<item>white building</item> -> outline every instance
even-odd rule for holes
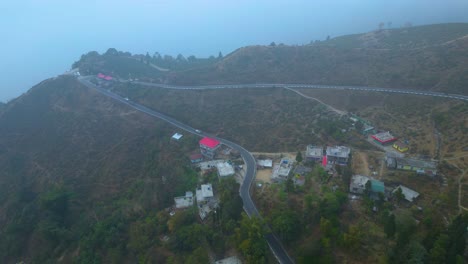
[[[239,258],[235,256],[232,256],[230,257],[224,259],[218,260],[214,263],[217,264],[242,264],[241,260]]]
[[[320,146],[308,145],[306,149],[305,158],[306,160],[311,161],[321,161],[323,156],[323,147]]]
[[[203,203],[206,202],[214,196],[213,193],[212,184],[202,184],[198,189],[197,187],[196,194],[197,204]]]
[[[264,168],[272,168],[273,165],[273,161],[270,159],[266,159],[264,160],[259,160],[257,161],[257,165]]]
[[[218,171],[218,175],[221,177],[225,177],[234,175],[235,173],[234,167],[230,164],[229,163],[224,161],[225,162],[218,162],[216,165]]]
[[[176,133],[170,138],[177,141],[181,139],[183,135],[178,133]]]
[[[186,196],[175,197],[174,199],[175,203],[175,207],[178,209],[187,208],[191,206],[193,206],[193,192],[189,191],[187,191],[185,195]]]
[[[361,175],[353,175],[351,179],[350,186],[350,191],[351,193],[362,194],[365,192],[366,185],[367,183],[370,179],[370,177]]]
[[[400,188],[405,199],[406,200],[410,202],[413,202],[419,195],[419,193],[415,191],[404,186],[401,185],[394,189],[392,193],[394,193]]]
[[[333,164],[346,165],[348,162],[349,156],[351,151],[349,147],[341,146],[336,146],[332,147],[328,146],[326,152],[327,161],[329,164]]]

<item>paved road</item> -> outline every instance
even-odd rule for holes
[[[142,112],[167,122],[189,133],[202,137],[206,136],[215,138],[224,144],[238,151],[242,157],[246,166],[246,171],[243,182],[240,189],[240,195],[243,201],[244,209],[249,216],[260,216],[258,211],[250,196],[250,188],[256,174],[256,162],[251,153],[241,146],[228,140],[220,138],[202,131],[199,132],[195,129],[168,116],[127,99],[105,89],[98,87],[89,81],[90,77],[78,77],[78,80],[84,85],[99,92],[104,95]],[[272,252],[280,263],[294,263],[292,259],[289,256],[277,237],[271,233],[265,236],[265,237]]]
[[[345,86],[323,85],[299,84],[249,84],[227,85],[212,85],[190,86],[180,86],[160,84],[145,82],[132,82],[132,83],[146,86],[150,86],[169,89],[191,90],[204,89],[225,89],[248,88],[271,88],[314,89],[334,89],[341,90],[364,91],[379,92],[412,95],[428,96],[462,100],[468,101],[468,96],[464,95],[428,91],[404,89],[383,88],[375,87],[353,86]]]

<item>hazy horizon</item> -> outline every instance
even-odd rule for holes
[[[109,48],[114,48],[134,54],[159,52],[163,54],[204,57],[217,55],[220,50],[224,55],[242,46],[261,44],[265,45],[271,42],[290,44],[305,44],[318,39],[322,40],[329,36],[334,37],[347,34],[366,32],[376,29],[380,22],[392,22],[392,27],[397,28],[410,21],[413,25],[459,22],[468,22],[468,1],[458,0],[439,1],[433,0],[397,0],[389,2],[381,2],[373,0],[315,1],[296,0],[292,1],[251,1],[243,0],[225,3],[212,0],[162,1],[139,0],[134,2],[129,0],[77,1],[72,3],[55,0],[48,1],[25,0],[9,3],[1,3],[0,31],[5,38],[0,45],[4,54],[0,69],[3,77],[0,82],[0,101],[6,101],[18,96],[42,80],[63,73],[83,54],[93,50],[103,53]]]

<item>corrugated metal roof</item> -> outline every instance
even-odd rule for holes
[[[217,140],[212,138],[206,137],[202,139],[199,142],[200,144],[205,146],[209,148],[213,148],[217,147],[220,143],[221,142]]]

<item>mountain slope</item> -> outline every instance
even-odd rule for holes
[[[184,193],[193,174],[185,154],[196,147],[196,139],[187,135],[182,144],[171,144],[169,138],[174,131],[172,127],[118,104],[84,87],[71,77],[61,77],[44,81],[19,98],[9,103],[0,115],[0,201],[0,261],[4,263],[57,261],[60,257],[63,262],[70,262],[77,250],[81,249],[80,257],[92,256],[92,260],[110,260],[108,254],[113,247],[123,247],[123,253],[128,242],[128,228],[130,223],[150,210],[158,211],[172,204],[172,197]],[[122,228],[112,234],[96,232],[103,223],[112,223]],[[93,241],[104,246],[89,252],[82,248]],[[132,251],[121,257],[132,257]],[[108,239],[113,239],[112,244],[105,244]]]
[[[420,89],[466,94],[466,87],[468,72],[468,63],[465,58],[468,51],[468,24],[448,24],[419,27],[407,29],[390,30],[374,33],[346,36],[312,45],[302,46],[253,46],[241,48],[226,57],[221,61],[212,66],[185,71],[169,73],[166,82],[178,84],[252,83],[258,82],[277,83],[304,83],[372,86]],[[386,36],[376,40],[372,47],[368,47],[368,41],[363,41],[369,34]],[[452,34],[438,35],[441,28]],[[419,34],[406,36],[415,32]],[[421,35],[429,36],[424,39]]]

